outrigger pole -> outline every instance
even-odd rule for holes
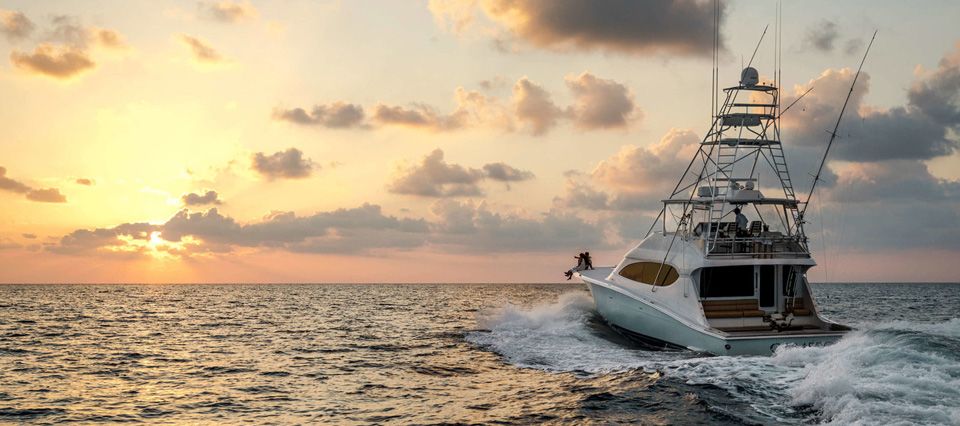
[[[807,208],[809,206],[817,184],[819,182],[822,171],[831,148],[837,136],[837,132],[846,108],[851,97],[857,81],[869,52],[877,34],[876,29],[867,47],[840,112],[832,132],[830,132],[831,136],[825,151],[823,155],[806,200],[803,207],[798,216],[798,227],[802,226],[804,215]]]

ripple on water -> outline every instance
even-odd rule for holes
[[[874,285],[813,286],[824,311],[834,319],[856,325],[860,330],[833,346],[821,348],[782,348],[772,357],[703,357],[684,352],[648,352],[612,332],[592,310],[592,301],[579,285],[466,285],[78,286],[2,286],[0,295],[0,423],[86,422],[235,423],[560,423],[836,423],[959,423],[960,354],[960,286],[896,286]]]

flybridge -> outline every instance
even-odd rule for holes
[[[810,257],[800,218],[800,203],[797,199],[780,138],[781,98],[779,88],[770,82],[761,85],[756,68],[748,67],[741,72],[740,85],[723,89],[725,99],[713,118],[713,124],[669,198],[663,200],[663,230],[666,234],[668,218],[673,218],[677,226],[674,233],[686,239],[700,239],[706,257]],[[733,209],[740,209],[754,220],[738,224]]]
[[[672,234],[673,238],[698,239],[706,257],[764,258],[777,257],[810,257],[807,237],[804,232],[804,213],[813,194],[853,90],[875,37],[875,32],[861,62],[840,112],[806,200],[798,201],[782,145],[780,119],[793,103],[783,110],[778,82],[761,83],[757,69],[749,66],[742,70],[739,85],[723,89],[724,99],[720,107],[713,109],[711,127],[670,196],[662,201],[664,206],[657,220],[662,222],[664,234]],[[675,230],[668,230],[668,222],[671,218],[676,225]],[[745,214],[752,214],[754,220],[747,222]],[[747,101],[740,101],[740,96],[749,97]]]

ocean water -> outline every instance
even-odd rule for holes
[[[119,422],[215,424],[230,423],[418,423],[488,423],[801,424],[960,424],[960,284],[820,284],[813,287],[826,316],[859,329],[833,346],[814,348],[783,348],[771,357],[706,357],[686,352],[649,352],[612,332],[593,311],[590,296],[580,285],[244,285],[0,286],[0,423]]]

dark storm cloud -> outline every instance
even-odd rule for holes
[[[181,34],[180,37],[181,41],[188,47],[189,47],[194,58],[197,62],[204,63],[219,63],[224,61],[222,55],[207,42],[195,37],[185,34]]]
[[[579,0],[492,0],[484,3],[484,10],[490,18],[503,26],[512,36],[535,46],[563,50],[603,50],[632,53],[661,53],[709,56],[714,42],[714,3],[709,1],[687,0],[664,0],[642,1],[623,0],[603,1]],[[720,16],[722,23],[726,16],[725,7],[721,7]]]
[[[392,193],[430,197],[475,196],[483,195],[478,183],[485,177],[483,171],[445,162],[443,150],[436,149],[422,159],[419,163],[399,170],[393,181],[388,184],[387,189]]]
[[[87,186],[91,186],[94,184],[93,180],[86,178],[77,178],[75,181],[76,184]]]
[[[11,42],[22,40],[30,36],[33,31],[35,26],[31,20],[25,16],[22,12],[5,10],[0,9],[0,34],[3,34]]]
[[[303,152],[295,148],[290,148],[285,151],[281,151],[270,155],[261,152],[255,153],[252,157],[252,169],[268,179],[287,178],[293,179],[309,177],[315,167],[314,163],[310,160],[303,157]]]
[[[218,197],[218,193],[212,190],[208,190],[202,195],[195,193],[190,193],[184,194],[181,198],[181,200],[185,206],[214,205],[219,205],[223,203]]]
[[[320,126],[328,128],[344,128],[359,127],[363,125],[364,115],[363,108],[359,105],[345,103],[339,101],[326,105],[315,105],[309,113],[302,108],[295,108],[287,110],[281,109],[274,110],[274,118],[278,120],[290,122],[296,124],[308,126]]]

